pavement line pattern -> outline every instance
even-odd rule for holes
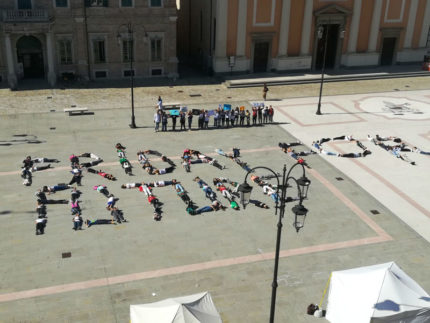
[[[223,259],[193,264],[172,267],[143,272],[97,279],[28,290],[8,293],[0,294],[0,303],[30,298],[57,294],[67,292],[89,289],[90,288],[101,287],[147,279],[164,277],[170,275],[175,275],[212,269],[271,260],[276,256],[274,252],[251,255]],[[325,178],[314,169],[309,169],[309,173],[318,180],[349,208],[375,232],[378,236],[360,239],[330,243],[287,250],[283,250],[279,253],[282,258],[293,256],[353,247],[366,245],[384,242],[392,240],[392,237],[381,228],[371,219],[354,203]]]
[[[387,180],[382,176],[365,165],[361,162],[355,159],[351,159],[351,162],[355,163],[358,166],[365,171],[379,180],[383,184],[392,191],[407,202],[413,207],[430,218],[430,211],[417,202],[412,198]],[[335,147],[335,149],[341,153],[345,153],[337,146],[343,143],[329,143],[330,146]]]
[[[301,104],[287,105],[280,105],[275,107],[276,110],[297,124],[302,127],[309,127],[325,125],[330,125],[345,124],[361,122],[368,122],[357,114],[353,114],[349,111],[334,102],[324,102],[325,105],[332,105],[341,110],[346,114],[351,115],[357,120],[346,121],[328,122],[323,122],[311,124],[306,124],[300,121],[285,111],[288,107],[307,106],[314,104],[313,102]]]
[[[266,147],[262,148],[244,150],[241,150],[241,154],[244,153],[262,152],[271,151],[279,149],[279,147]],[[45,170],[42,172],[52,172],[64,170],[70,170],[70,166],[59,166],[61,167],[56,167]],[[0,176],[16,175],[21,174],[21,171],[9,171],[5,172],[0,172]],[[99,167],[108,166],[112,166],[119,165],[118,162],[104,162],[96,166]],[[179,160],[181,156],[175,156],[171,157],[168,157],[169,159],[174,160]],[[218,156],[218,153],[213,152],[215,153],[208,153],[205,155],[210,156]],[[161,161],[161,158],[153,158],[152,161]],[[134,160],[130,162],[133,164],[139,164],[139,162]]]

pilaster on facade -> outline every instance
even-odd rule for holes
[[[47,55],[48,71],[48,81],[50,85],[50,86],[54,86],[56,83],[56,74],[55,69],[54,54],[53,37],[52,32],[48,32],[47,34],[46,32],[46,51]]]
[[[8,83],[11,89],[13,89],[13,90],[17,88],[17,83],[18,81],[16,73],[15,64],[13,57],[11,41],[9,32],[4,34],[4,35],[7,64],[8,74]]]
[[[377,42],[380,30],[379,31],[382,8],[383,1],[381,0],[375,0],[372,18],[369,41],[368,46],[368,52],[376,52]]]
[[[301,47],[300,52],[301,56],[305,56],[309,54],[310,40],[311,35],[312,19],[313,4],[313,0],[305,0],[305,5],[303,23],[302,28]]]

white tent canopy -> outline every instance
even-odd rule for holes
[[[332,272],[328,301],[326,319],[333,323],[369,323],[425,323],[430,322],[430,297],[418,284],[397,266],[394,262],[393,262],[341,271]]]
[[[213,302],[209,292],[204,292],[198,294],[168,299],[153,303],[134,305],[130,305],[130,319],[131,323],[222,323],[221,318]]]

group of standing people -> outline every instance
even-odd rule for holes
[[[169,115],[167,111],[158,108],[154,115],[155,133],[160,131],[164,132],[168,131],[168,120],[171,119],[171,131],[177,131],[177,119],[179,119],[180,128],[178,130],[183,131],[188,130],[192,130],[193,119],[197,119],[197,128],[200,129],[228,128],[232,127],[258,125],[272,123],[273,121],[274,110],[272,106],[266,106],[262,103],[252,107],[252,110],[246,110],[242,107],[236,107],[235,109],[225,110],[221,107],[211,111],[203,109],[199,110],[180,111],[178,116],[175,114]],[[213,118],[212,126],[210,125]]]

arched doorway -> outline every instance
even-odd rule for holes
[[[22,64],[24,78],[43,78],[44,76],[43,50],[40,40],[33,36],[23,36],[18,40],[16,45],[18,62]]]

